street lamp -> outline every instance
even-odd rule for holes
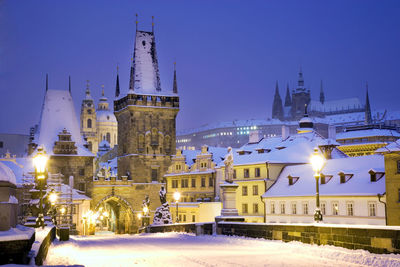
[[[57,225],[56,215],[57,211],[55,205],[58,198],[58,196],[54,191],[53,189],[49,195],[49,200],[51,204],[51,209],[52,219],[54,224]]]
[[[37,224],[43,228],[44,228],[44,224],[43,205],[43,188],[45,184],[46,180],[47,173],[46,172],[46,166],[48,159],[44,150],[40,145],[37,150],[37,154],[35,155],[33,159],[33,163],[35,168],[35,177],[37,181],[40,190],[40,194],[39,213],[37,220]]]
[[[314,176],[316,181],[316,207],[314,215],[314,221],[319,222],[323,220],[323,217],[320,209],[319,190],[319,180],[321,171],[325,163],[325,158],[319,153],[317,148],[315,148],[313,154],[310,159],[311,164],[314,172]]]
[[[181,194],[177,191],[173,194],[173,198],[175,199],[176,203],[176,223],[179,223],[178,212],[178,202],[180,198]]]
[[[149,209],[146,204],[144,207],[143,205],[143,217],[142,226],[147,226],[149,223],[149,214],[148,216]]]

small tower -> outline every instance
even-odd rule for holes
[[[112,148],[117,144],[117,140],[118,124],[115,116],[113,112],[109,109],[109,105],[108,100],[104,93],[104,85],[102,85],[102,91],[101,95],[96,112],[97,126],[97,136],[98,144],[101,144],[102,141],[106,140],[111,148]]]
[[[366,83],[366,94],[365,111],[365,124],[368,125],[372,124],[372,119],[370,103],[369,99],[368,90],[368,83]]]
[[[325,100],[325,98],[323,88],[323,83],[321,79],[320,90],[320,100],[321,104],[324,104]]]
[[[276,85],[274,98],[273,102],[272,117],[274,119],[278,119],[282,120],[283,118],[283,111],[282,100],[279,93],[278,83],[276,80]]]
[[[283,106],[287,107],[290,107],[292,104],[292,102],[289,88],[289,84],[287,84],[287,87],[285,101],[285,105]]]
[[[302,69],[300,68],[298,80],[298,84],[297,89],[293,90],[292,99],[292,104],[291,111],[292,119],[295,120],[300,119],[303,115],[304,106],[309,104],[311,100],[310,91],[311,90],[306,89],[304,85],[304,80],[303,76]]]
[[[311,118],[310,119],[308,113],[307,108],[307,104],[305,104],[304,107],[304,113],[303,118],[300,119],[299,124],[299,128],[297,129],[297,133],[303,133],[312,132],[314,127],[314,124]]]
[[[97,152],[98,142],[96,136],[97,129],[96,124],[96,115],[94,101],[90,93],[89,85],[89,81],[87,81],[86,88],[85,97],[81,105],[80,121],[81,133],[83,137],[87,142],[89,150],[96,153]]]

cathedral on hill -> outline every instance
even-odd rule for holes
[[[116,118],[112,110],[110,110],[108,100],[104,93],[104,87],[102,90],[102,94],[96,110],[94,100],[91,95],[88,82],[87,84],[85,97],[82,102],[80,117],[80,126],[81,134],[88,144],[88,149],[95,154],[99,151],[99,145],[106,146],[111,150],[118,142],[118,126]]]
[[[303,116],[305,104],[308,106],[308,112],[310,116],[323,118],[330,115],[334,115],[356,113],[365,113],[365,122],[370,125],[371,121],[371,111],[367,92],[365,105],[357,98],[349,98],[337,100],[326,101],[323,89],[322,80],[321,82],[320,95],[319,100],[311,100],[310,89],[305,88],[302,70],[300,70],[296,88],[290,92],[289,86],[287,84],[285,100],[283,104],[279,91],[278,84],[277,82],[276,85],[272,109],[272,118],[281,120],[282,121],[294,121],[298,120]]]

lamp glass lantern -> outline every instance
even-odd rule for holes
[[[173,197],[176,202],[176,220],[177,224],[179,222],[178,211],[178,203],[181,196],[181,195],[177,190],[175,193],[174,191]]]
[[[319,152],[317,148],[315,148],[313,154],[310,158],[311,165],[314,172],[314,175],[316,183],[316,207],[314,215],[314,220],[315,222],[319,222],[323,220],[323,217],[320,208],[319,187],[319,179],[321,175],[320,173],[326,162],[326,161],[322,154],[320,153]]]

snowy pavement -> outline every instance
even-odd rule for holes
[[[239,237],[217,236],[197,236],[181,233],[159,233],[153,234],[103,236],[96,236],[84,237],[72,236],[69,242],[61,242],[57,241],[50,247],[45,265],[67,265],[78,264],[86,266],[188,266],[400,266],[400,255],[391,254],[387,255],[374,254],[361,250],[351,250],[338,247],[310,245],[297,242],[283,243],[285,242]]]

